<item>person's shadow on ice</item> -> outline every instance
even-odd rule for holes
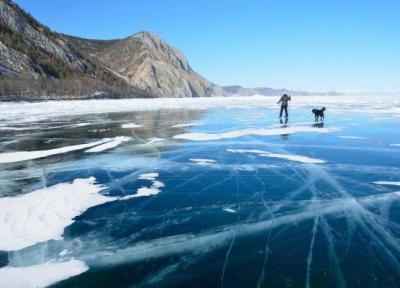
[[[286,116],[283,121],[281,117],[280,120],[281,128],[287,128],[287,125],[288,119]],[[282,139],[284,140],[288,140],[288,138],[289,134],[281,134]]]

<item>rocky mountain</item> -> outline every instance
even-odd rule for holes
[[[255,95],[270,96],[275,96],[284,94],[284,93],[297,96],[333,96],[342,95],[341,93],[334,91],[319,91],[315,92],[299,90],[276,89],[263,87],[253,88],[244,88],[238,85],[234,85],[230,86],[223,86],[224,96],[251,96]]]
[[[69,37],[70,41],[98,59],[118,75],[122,77],[131,85],[145,90],[153,94],[157,97],[204,97],[216,95],[222,96],[223,92],[221,87],[210,82],[197,73],[191,68],[185,55],[179,50],[170,46],[164,41],[157,36],[149,32],[141,32],[124,39],[109,41],[95,41],[73,37]]]
[[[147,32],[141,32],[127,38],[107,41],[83,39],[54,32],[40,23],[10,0],[0,0],[0,100],[39,99],[59,99],[105,97],[203,97],[223,94],[222,88],[208,81],[192,69],[183,53],[172,47],[155,35]]]

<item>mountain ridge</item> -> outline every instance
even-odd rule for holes
[[[244,88],[240,86],[233,86],[223,87],[208,80],[192,69],[187,58],[182,51],[172,46],[156,35],[147,31],[141,31],[125,38],[106,40],[87,39],[55,32],[41,23],[10,0],[0,0],[0,100],[6,101],[13,100],[81,99],[96,98],[181,97],[197,97],[230,96],[236,95],[247,96],[257,94],[266,96],[283,91],[293,91],[267,88]]]

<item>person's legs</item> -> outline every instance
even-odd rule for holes
[[[281,118],[283,113],[284,107],[285,106],[281,105],[280,110],[279,118],[280,117]]]
[[[285,117],[288,118],[288,106],[284,106],[285,113]]]

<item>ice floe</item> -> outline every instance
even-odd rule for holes
[[[123,124],[122,123],[121,128],[130,129],[136,128],[143,127],[143,125],[139,125],[135,123],[125,123],[127,124]]]
[[[98,193],[106,187],[95,183],[95,177],[83,179],[76,179],[71,183],[62,183],[25,194],[21,196],[0,198],[0,250],[8,251],[21,249],[35,244],[53,239],[56,240],[62,239],[64,228],[72,224],[75,218],[91,207],[99,205],[117,199],[114,197],[108,197]]]
[[[121,136],[117,136],[119,137],[116,137],[109,142],[96,146],[85,151],[86,152],[91,153],[100,152],[114,148],[118,146],[123,143],[131,140],[131,137]]]
[[[264,136],[285,135],[299,133],[332,133],[341,130],[337,128],[325,128],[302,126],[292,126],[290,127],[268,128],[252,128],[232,131],[220,133],[203,133],[197,132],[191,133],[187,133],[176,135],[172,138],[179,139],[195,141],[203,141],[218,140],[234,138],[252,135]]]
[[[46,150],[26,151],[8,152],[0,154],[0,163],[11,163],[24,161],[37,159],[55,155],[62,154],[85,149],[100,145],[110,141],[110,139],[103,139],[103,140],[92,142],[86,144],[82,144],[63,147]]]
[[[206,159],[196,158],[193,158],[189,159],[189,160],[197,164],[198,165],[205,166],[210,165],[216,163],[216,161],[212,159]]]
[[[88,266],[82,261],[72,259],[65,262],[49,262],[32,266],[20,267],[9,267],[9,266],[0,269],[0,287],[5,288],[33,288],[46,287],[61,281],[80,274],[88,270]]]
[[[238,149],[227,149],[228,152],[237,153],[247,153],[256,154],[261,157],[278,158],[293,161],[304,163],[313,164],[322,164],[327,162],[325,161],[320,159],[312,158],[306,156],[287,154],[282,154],[272,153],[267,151],[252,149],[254,150]]]
[[[400,144],[390,144],[390,146],[396,147],[400,147]]]
[[[152,196],[159,194],[161,192],[161,188],[165,187],[164,183],[160,181],[156,180],[156,178],[160,176],[159,175],[158,173],[147,173],[139,175],[138,179],[141,180],[146,180],[151,182],[151,183],[150,187],[141,187],[137,190],[136,194],[124,196],[118,199],[121,200],[126,200],[134,198]]]

